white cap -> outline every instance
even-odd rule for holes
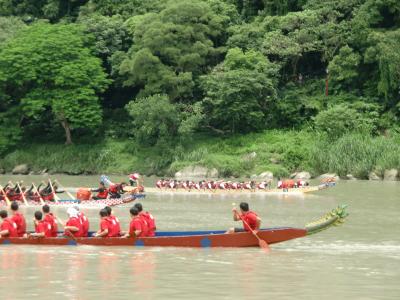
[[[74,207],[70,207],[67,209],[67,213],[70,218],[73,217],[78,217],[78,212]]]

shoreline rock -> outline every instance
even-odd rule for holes
[[[29,166],[26,164],[20,164],[22,165],[18,165],[13,168],[12,173],[12,174],[17,175],[25,175],[29,174]]]
[[[370,172],[368,176],[368,179],[372,181],[378,181],[382,179],[374,172]]]
[[[217,178],[219,174],[218,170],[214,168],[213,169],[209,169],[201,166],[187,166],[174,174],[176,179],[180,179],[197,178]]]
[[[290,178],[297,180],[307,180],[311,179],[311,174],[309,172],[303,171],[301,172],[297,172],[290,175]]]
[[[397,169],[389,169],[384,171],[384,175],[383,180],[388,181],[397,181],[398,179],[397,180],[399,173]]]

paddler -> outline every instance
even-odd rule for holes
[[[245,202],[241,202],[239,208],[240,206],[240,212],[238,212],[236,208],[232,208],[233,216],[233,220],[236,221],[242,221],[243,223],[243,229],[239,228],[231,228],[226,232],[229,233],[249,231],[250,231],[250,228],[257,233],[260,227],[262,221],[255,212],[249,210],[249,204]]]
[[[42,206],[42,211],[44,215],[43,221],[47,222],[51,227],[51,237],[57,237],[58,229],[57,221],[55,216],[50,212],[50,206],[46,204]]]
[[[80,209],[78,205],[73,206],[73,207],[78,213],[78,217],[80,221],[82,228],[82,237],[87,237],[88,235],[89,230],[89,226],[90,226],[88,218],[86,217],[84,213],[80,211]]]
[[[67,210],[67,215],[68,213],[69,218],[64,227],[64,235],[69,236],[72,234],[75,237],[81,237],[82,235],[82,226],[78,216],[78,212],[75,208],[71,207],[70,206]]]
[[[123,236],[127,238],[130,237],[145,237],[147,233],[148,229],[147,224],[139,215],[139,212],[137,208],[133,207],[130,210],[131,220],[128,233],[127,233]]]
[[[10,206],[12,215],[11,219],[14,221],[17,226],[17,232],[19,237],[23,237],[25,235],[26,231],[26,221],[24,216],[18,211],[19,207],[18,203],[15,201],[13,201]]]
[[[43,220],[42,221],[43,215],[41,211],[36,211],[34,214],[34,219],[35,233],[30,234],[29,236],[38,237],[52,237],[52,228],[51,224]]]
[[[0,238],[3,237],[10,237],[10,238],[14,237],[18,237],[17,226],[17,224],[10,218],[8,218],[8,214],[6,210],[1,210],[0,212],[0,216],[2,220],[2,222],[0,226]]]
[[[100,217],[100,227],[99,231],[96,232],[94,236],[97,237],[110,237],[110,235],[112,231],[112,225],[108,216],[108,213],[106,209],[101,209],[99,213]]]
[[[134,208],[136,208],[139,212],[139,217],[143,218],[143,219],[147,224],[148,229],[147,231],[147,235],[145,236],[153,237],[155,236],[156,226],[155,220],[152,214],[148,212],[143,211],[143,208],[141,203],[135,203]]]
[[[119,183],[121,184],[113,184],[109,186],[108,192],[110,196],[110,198],[119,198],[122,196],[120,195],[124,193],[123,187],[127,184],[123,183]]]
[[[96,196],[92,197],[92,199],[97,200],[102,199],[106,199],[108,196],[109,191],[105,186],[104,182],[101,181],[99,184],[99,185],[98,189],[91,189],[91,192],[96,192],[97,194]]]
[[[137,187],[139,186],[138,181],[139,177],[140,179],[140,174],[138,173],[134,173],[130,174],[128,178],[129,178],[129,184],[132,186],[137,186]]]
[[[121,235],[120,222],[118,218],[114,215],[113,216],[111,207],[107,206],[104,209],[107,211],[108,217],[111,223],[110,234],[109,232],[109,237],[120,237]]]

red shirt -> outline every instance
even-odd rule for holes
[[[129,234],[131,236],[135,236],[135,231],[136,231],[140,230],[141,232],[138,237],[145,237],[147,233],[147,223],[143,220],[145,219],[138,217],[134,217],[130,223]]]
[[[46,214],[43,220],[44,221],[50,224],[51,228],[51,237],[57,237],[58,227],[55,216],[51,213],[47,214]]]
[[[70,232],[73,236],[77,237],[81,237],[82,235],[82,226],[80,222],[79,218],[73,217],[71,219],[70,217],[66,224],[66,226],[73,226],[78,228],[79,230],[75,232],[73,232],[69,230],[64,232],[65,235],[70,235]]]
[[[120,222],[118,218],[116,216],[112,215],[108,217],[110,224],[111,229],[111,233],[109,233],[109,236],[112,237],[119,237],[120,235]]]
[[[38,233],[45,233],[45,237],[52,237],[52,228],[51,224],[43,220],[42,221],[38,221],[35,226],[35,232]]]
[[[89,226],[89,221],[87,217],[81,212],[80,212],[78,216],[82,227],[82,235],[83,237],[87,237],[88,236]]]
[[[146,236],[152,237],[156,236],[155,235],[156,226],[154,217],[148,212],[142,212],[138,215],[141,217],[142,217],[147,224],[147,232]]]
[[[243,222],[244,230],[246,231],[250,231],[250,227],[252,230],[256,230],[257,228],[257,217],[258,217],[256,213],[252,211],[249,211],[244,213],[240,216]],[[247,224],[244,223],[246,222]],[[248,223],[248,227],[247,225]]]
[[[103,237],[111,237],[112,231],[112,224],[111,220],[107,217],[108,218],[101,219],[100,226],[100,231],[102,232],[107,229],[108,229],[108,234],[105,236]]]
[[[17,226],[17,225],[13,220],[9,218],[5,218],[0,226],[0,231],[7,230],[9,231],[9,235],[8,233],[7,237],[18,237]]]
[[[17,226],[17,231],[18,237],[23,237],[23,236],[26,232],[26,223],[25,219],[23,215],[17,212],[11,217],[11,220],[15,222]]]

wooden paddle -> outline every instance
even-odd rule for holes
[[[6,200],[7,206],[10,206],[11,203],[2,186],[0,186],[0,190],[4,196],[5,200]]]
[[[19,183],[17,181],[17,185],[20,191],[20,192],[22,195],[23,200],[26,206],[29,206],[28,200],[27,202],[25,195],[25,192],[23,192]]]
[[[259,243],[259,247],[263,249],[267,254],[270,250],[268,243],[264,240],[261,239],[257,234],[248,224],[241,216],[241,215],[236,212],[235,211],[235,215],[241,219],[245,225],[249,228],[252,234],[257,238]],[[233,203],[233,206],[235,206],[235,203]]]
[[[34,191],[38,194],[40,201],[41,205],[45,205],[45,203],[39,191],[34,183],[32,181],[32,185],[34,189]]]
[[[55,180],[56,184],[57,182],[58,184],[68,195],[71,199],[72,200],[76,200],[76,197],[75,197],[69,192],[65,189],[66,188],[62,186],[58,180]]]
[[[54,188],[50,179],[49,178],[49,183],[51,190],[54,195],[55,202],[58,203],[60,199],[56,193],[55,189]]]

